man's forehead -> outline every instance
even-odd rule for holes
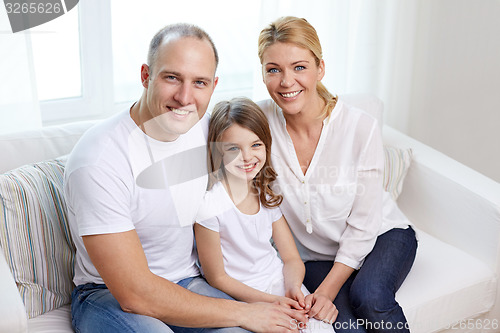
[[[187,65],[195,67],[197,63],[204,63],[202,67],[206,69],[203,76],[215,76],[216,64],[215,55],[212,47],[209,41],[191,36],[182,36],[174,35],[164,39],[158,48],[158,52],[156,57],[156,61],[160,68],[157,68],[162,71],[170,65],[178,64],[184,61],[191,61]],[[171,72],[176,68],[170,68]]]

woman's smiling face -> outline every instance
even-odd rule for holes
[[[316,65],[315,59],[310,51],[291,43],[276,42],[265,50],[262,57],[263,75],[263,80],[271,97],[282,109],[285,114],[292,115],[307,111],[307,107],[311,105],[315,105],[319,96],[316,89],[317,83],[324,77],[324,63],[322,60],[319,65]]]

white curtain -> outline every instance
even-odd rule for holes
[[[306,3],[302,0],[266,0],[249,2],[245,0],[219,0],[210,4],[203,0],[187,0],[177,7],[156,1],[139,2],[120,0],[112,3],[113,42],[113,55],[114,86],[107,89],[114,90],[115,102],[128,102],[139,97],[141,89],[138,79],[138,69],[144,60],[149,39],[158,28],[175,20],[189,21],[205,28],[212,34],[221,55],[221,62],[218,74],[221,78],[214,100],[244,94],[256,100],[269,97],[262,82],[261,71],[257,56],[257,37],[260,30],[279,16],[292,15],[306,18],[317,30],[322,43],[326,69],[325,83],[332,93],[371,93],[380,97],[385,103],[385,121],[405,132],[407,125],[413,66],[413,48],[416,32],[415,24],[418,13],[418,0],[311,0]],[[40,108],[37,97],[29,32],[9,33],[10,28],[4,5],[0,8],[0,122],[0,132],[30,128],[41,126]],[[129,22],[130,17],[135,17],[133,26]],[[84,55],[93,50],[85,50]]]
[[[19,32],[15,34],[12,33],[8,17],[4,6],[2,4],[0,7],[0,133],[5,133],[15,131],[21,129],[31,129],[40,128],[42,125],[34,75],[33,61],[30,49],[29,32]]]

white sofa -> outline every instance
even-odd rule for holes
[[[423,144],[385,125],[383,132],[385,144],[413,150],[413,158],[405,180],[403,190],[398,199],[399,206],[416,226],[419,238],[417,257],[411,272],[396,296],[408,319],[412,333],[427,333],[440,331],[455,332],[499,332],[500,306],[497,277],[499,273],[500,209],[500,184],[480,174]],[[80,136],[94,122],[82,122],[46,128],[39,131],[32,131],[0,136],[0,151],[3,157],[0,161],[0,174],[27,164],[52,159],[69,153]],[[28,319],[19,284],[15,282],[8,265],[9,258],[0,254],[0,332],[14,333],[19,332],[72,332],[68,304]],[[369,96],[344,96],[348,101],[363,106],[381,108],[381,102]],[[6,193],[0,192],[2,201]]]

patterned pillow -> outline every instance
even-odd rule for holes
[[[404,180],[411,162],[412,154],[411,148],[403,149],[391,146],[384,146],[385,160],[384,179],[383,184],[385,191],[389,192],[394,200],[397,200],[402,190]]]
[[[74,249],[66,218],[66,206],[63,198],[62,187],[65,157],[59,159],[27,165],[0,175],[0,245],[12,272],[25,306],[28,317],[32,318],[70,302],[70,294],[74,286],[72,282],[73,273]]]

